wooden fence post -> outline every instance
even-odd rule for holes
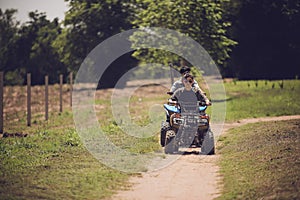
[[[48,81],[49,83],[48,78],[49,80],[48,75],[46,75],[45,78],[45,119],[47,122],[48,118],[48,94],[49,96],[48,89]]]
[[[4,90],[3,85],[3,72],[0,72],[0,133],[3,133],[3,120],[4,122],[3,117],[4,117],[3,114],[3,88]]]
[[[60,107],[59,112],[62,112],[63,108],[62,110],[62,94],[63,80],[63,76],[61,73],[59,77],[60,81]]]
[[[169,64],[170,73],[171,85],[173,85],[174,81],[173,67],[173,65],[174,64],[170,63]]]
[[[31,74],[29,73],[27,73],[27,126],[31,126]]]
[[[70,107],[72,107],[72,98],[73,84],[72,86],[73,82],[73,72],[70,72]]]

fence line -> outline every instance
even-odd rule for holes
[[[45,87],[40,92],[39,88],[33,90],[31,83],[31,75],[29,72],[27,75],[27,85],[21,86],[21,92],[17,90],[17,97],[16,94],[12,88],[12,87],[8,86],[8,91],[6,92],[7,98],[4,99],[4,72],[0,72],[0,133],[3,133],[4,129],[4,117],[5,115],[9,116],[13,113],[15,113],[17,118],[8,118],[8,120],[13,119],[21,119],[21,117],[25,117],[27,120],[27,126],[32,126],[32,109],[36,110],[36,108],[41,108],[36,106],[31,107],[36,104],[41,105],[39,99],[33,95],[37,94],[39,98],[42,93],[42,99],[44,99],[44,114],[46,122],[49,118],[49,95],[50,97],[49,91],[49,77],[47,74],[45,77]],[[63,75],[61,73],[59,76],[59,112],[63,112],[63,95],[66,103],[66,97],[63,93]],[[68,87],[70,89],[64,91],[70,94],[70,99],[67,93],[67,101],[70,101],[69,105],[72,106],[73,74],[72,71],[69,76],[69,80]],[[20,101],[25,103],[26,100],[26,106],[18,105],[18,102],[16,102],[16,98],[19,102]],[[18,116],[20,111],[25,112],[25,116]],[[53,87],[55,94],[56,93],[57,87]],[[53,98],[54,101],[57,102],[57,98]],[[23,87],[27,88],[24,90],[22,89]],[[6,109],[6,103],[8,107]],[[54,91],[51,89],[52,93]],[[54,97],[53,94],[51,97]],[[43,109],[40,111],[43,112]],[[32,99],[32,95],[34,96]],[[21,99],[26,98],[23,100]]]
[[[63,106],[62,99],[62,92],[63,80],[63,76],[64,75],[60,74],[59,79],[60,84],[59,82],[60,86],[60,107],[59,111],[62,112],[63,112],[62,104]]]
[[[70,72],[69,79],[70,77],[70,107],[72,107],[72,98],[73,84],[73,72]]]
[[[31,75],[29,72],[27,75],[27,126],[31,126]]]
[[[48,103],[49,99],[48,95],[49,96],[48,86],[49,78],[47,74],[45,77],[45,119],[47,122],[48,118],[48,110],[49,108]]]
[[[3,115],[3,92],[4,94],[3,89],[3,72],[0,72],[0,133],[3,133],[3,120],[4,122]]]

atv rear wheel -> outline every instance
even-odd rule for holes
[[[175,138],[176,134],[174,130],[168,130],[166,133],[165,145],[165,149],[164,150],[166,154],[171,154],[178,151],[179,148]]]
[[[215,147],[214,140],[214,136],[213,132],[209,129],[208,130],[205,134],[203,143],[201,149],[201,154],[210,155],[211,155],[215,154]]]
[[[164,147],[166,143],[165,140],[166,142],[166,132],[171,129],[170,124],[168,123],[169,122],[163,121],[161,126],[160,141],[161,146]]]

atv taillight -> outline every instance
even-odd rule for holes
[[[202,119],[207,119],[209,122],[209,115],[200,115],[199,117]]]
[[[175,118],[180,118],[182,116],[178,113],[176,113],[175,116]]]

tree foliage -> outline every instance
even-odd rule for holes
[[[61,32],[61,27],[56,18],[52,22],[46,19],[46,15],[37,11],[29,13],[29,21],[21,25],[13,19],[13,15],[18,11],[14,10],[6,10],[4,13],[0,11],[1,17],[0,21],[1,27],[1,53],[0,57],[1,63],[0,67],[5,73],[5,77],[6,79],[5,84],[20,84],[25,83],[26,73],[32,73],[32,84],[43,84],[44,80],[44,75],[49,74],[51,83],[57,81],[59,73],[66,73],[63,65],[60,61],[55,49],[52,47],[52,43]]]
[[[224,61],[229,58],[229,54],[232,46],[236,44],[234,41],[227,36],[227,29],[232,24],[228,21],[225,21],[223,17],[224,11],[222,7],[226,0],[215,1],[209,0],[168,0],[162,1],[154,0],[136,0],[136,17],[133,22],[136,27],[158,27],[171,29],[185,34],[193,39],[202,45],[218,64],[223,64]],[[154,50],[147,51],[143,50],[135,53],[135,54],[140,60],[147,59],[160,60],[166,62],[164,63],[170,62],[170,55],[166,52],[161,52]]]
[[[17,32],[17,26],[19,23],[14,20],[14,14],[18,11],[14,9],[10,9],[3,11],[0,8],[0,60],[0,66],[1,70],[8,70],[14,59],[14,51],[16,40],[15,36]]]
[[[59,35],[54,43],[54,45],[61,56],[60,58],[63,63],[68,66],[68,70],[76,72],[79,68],[82,62],[95,47],[107,38],[124,30],[130,29],[132,27],[130,19],[133,13],[128,5],[128,1],[114,0],[67,0],[70,8],[66,14],[64,21],[65,28],[60,36]],[[116,82],[131,66],[134,61],[130,54],[127,54],[112,64],[100,84],[102,87],[112,87]],[[114,75],[114,79],[110,78]]]
[[[61,28],[58,22],[58,19],[56,18],[52,21],[47,20],[45,14],[41,13],[32,12],[28,15],[30,15],[31,21],[29,21],[29,25],[25,26],[23,36],[27,36],[26,39],[29,44],[30,52],[28,59],[28,63],[26,66],[26,71],[31,73],[34,78],[33,84],[43,83],[45,74],[50,76],[50,82],[57,82],[58,80],[59,74],[66,74],[66,70],[64,66],[60,61],[58,54],[52,43],[58,36],[61,32]]]
[[[265,78],[269,79],[288,78],[294,78],[300,75],[300,27],[300,0],[162,0],[66,0],[70,5],[62,24],[57,19],[48,20],[46,14],[35,11],[29,13],[29,21],[22,24],[14,19],[17,9],[0,10],[0,70],[5,71],[5,84],[21,84],[25,82],[26,72],[33,73],[32,84],[43,84],[44,80],[43,76],[47,74],[50,76],[50,83],[57,82],[59,73],[65,75],[71,71],[76,72],[90,51],[107,38],[124,30],[139,27],[156,27],[165,28],[177,31],[190,37],[203,46],[220,68],[223,75],[236,77],[242,79],[252,79]],[[170,62],[179,64],[181,58],[173,53],[155,49],[141,49],[137,51],[128,53],[111,64],[105,73],[100,85],[110,87],[126,72],[136,64],[137,60],[144,62],[166,64]],[[173,38],[174,44],[178,44],[178,48],[188,48],[188,45],[180,45],[180,42]],[[144,38],[135,35],[132,39],[133,42]],[[161,39],[171,39],[167,36]]]
[[[20,69],[15,69],[14,65],[15,66],[18,59],[16,52],[16,36],[18,29],[19,22],[14,19],[14,15],[16,14],[17,10],[13,9],[8,9],[4,11],[0,10],[0,64],[0,68],[2,71],[6,71],[10,72],[5,74],[6,79],[5,84],[23,84],[23,79],[22,74],[24,74],[24,70]]]
[[[235,76],[241,79],[269,79],[292,78],[300,74],[300,60],[298,55],[300,54],[300,42],[299,38],[300,32],[300,0],[278,0],[274,1],[266,0],[261,1],[257,0],[248,0],[244,1],[240,0],[236,0],[232,3],[237,6],[236,12],[231,12],[230,18],[233,23],[232,35],[239,43],[233,51],[230,65],[232,70],[230,74],[231,76]]]
[[[94,48],[101,42],[107,38],[124,30],[131,28],[131,24],[129,20],[130,12],[125,6],[124,1],[118,0],[68,0],[70,8],[66,14],[64,22],[65,29],[62,35],[58,39],[55,46],[63,46],[59,51],[62,56],[62,61],[73,70],[77,70],[84,59],[93,48]]]

